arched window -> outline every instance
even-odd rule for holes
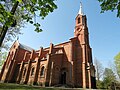
[[[46,60],[48,56],[48,52],[45,56],[45,58]]]
[[[35,75],[34,74],[34,66],[31,71],[31,76]]]
[[[44,65],[41,69],[40,76],[44,76]]]
[[[80,18],[78,18],[78,25],[80,22]]]
[[[24,70],[23,76],[25,76],[26,71],[26,67]]]

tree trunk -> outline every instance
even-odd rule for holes
[[[8,25],[7,27],[4,23],[4,25],[1,32],[0,37],[0,48],[2,45],[2,43],[4,39],[8,29]],[[12,15],[14,15],[19,3],[18,0],[13,6],[11,12]],[[5,21],[8,22],[10,21]]]

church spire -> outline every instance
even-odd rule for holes
[[[78,14],[83,15],[84,13],[83,14],[82,2],[80,2],[80,8]]]
[[[75,20],[77,20],[74,22],[76,22],[74,34],[75,37],[80,35],[81,33],[85,32],[87,33],[88,32],[87,27],[87,19],[85,14],[84,16],[82,5],[81,1],[80,3],[80,8],[77,16]],[[83,31],[84,32],[82,32],[82,31]]]

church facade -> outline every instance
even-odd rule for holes
[[[51,43],[49,47],[47,48],[42,48],[42,46],[39,50],[35,50],[31,48],[16,41],[14,43],[10,49],[8,56],[2,68],[0,76],[0,81],[5,82],[25,84],[37,84],[41,86],[51,86],[64,85],[68,85],[73,87],[90,88],[96,88],[95,71],[95,70],[92,59],[92,50],[89,44],[89,34],[87,24],[87,20],[86,15],[83,14],[80,7],[80,9],[79,12],[75,20],[76,22],[75,26],[74,37],[69,39],[69,41],[67,42],[61,43],[57,45],[55,45]]]

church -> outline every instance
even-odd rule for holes
[[[95,69],[92,59],[92,50],[89,44],[89,34],[87,24],[87,20],[86,15],[83,14],[82,10],[82,6],[81,4],[79,12],[75,19],[75,24],[74,37],[69,39],[69,41],[65,42],[55,45],[52,43],[50,43],[50,46],[46,48],[41,47],[40,49],[36,50],[33,49],[27,46],[20,43],[19,42],[18,40],[15,41],[10,49],[9,53],[5,62],[2,68],[0,76],[0,80],[1,82],[14,83],[22,84],[37,85],[45,87],[46,86],[54,86],[67,85],[71,87],[86,88],[96,88]]]

